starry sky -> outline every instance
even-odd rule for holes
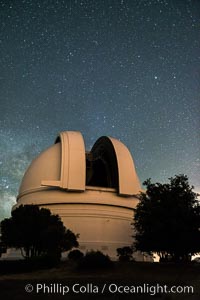
[[[119,139],[127,145],[133,156],[139,178],[141,182],[150,177],[153,181],[166,182],[169,177],[183,173],[188,175],[191,184],[195,186],[195,191],[200,192],[200,141],[199,137],[200,119],[200,0],[194,0],[17,0],[0,0],[0,174],[0,220],[10,214],[10,209],[15,201],[21,179],[30,161],[43,150],[53,144],[58,132],[65,130],[77,130],[82,132],[88,151],[99,136],[108,135]]]

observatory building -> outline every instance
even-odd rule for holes
[[[70,229],[75,233],[80,235],[79,240],[80,250],[84,252],[88,250],[99,250],[108,255],[112,258],[116,258],[116,248],[133,245],[133,228],[131,224],[133,221],[133,209],[136,207],[138,200],[137,196],[141,188],[135,169],[133,160],[129,151],[125,145],[116,139],[105,136],[99,138],[95,143],[90,152],[86,152],[83,138],[80,132],[68,131],[60,133],[55,142],[55,144],[48,148],[32,161],[23,178],[17,199],[17,203],[13,209],[21,205],[33,204],[48,208],[52,211],[51,212],[60,216],[65,226]],[[142,260],[141,254],[134,258]]]

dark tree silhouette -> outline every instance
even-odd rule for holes
[[[116,249],[117,253],[117,257],[118,256],[120,261],[129,261],[133,259],[132,254],[133,256],[133,249],[130,247],[128,246],[124,246],[126,247],[118,248]]]
[[[5,244],[0,241],[0,258],[4,252],[5,254],[7,250],[7,249],[5,245]]]
[[[96,251],[92,250],[88,252],[81,258],[83,259],[79,260],[78,267],[80,269],[87,270],[91,269],[93,270],[106,268],[110,268],[114,265],[113,264],[108,255],[103,254],[101,251]]]
[[[137,250],[151,253],[154,252],[158,254],[161,260],[165,260],[170,259],[174,261],[189,261],[192,255],[200,251],[200,206],[197,200],[198,195],[193,192],[193,186],[190,186],[188,182],[188,177],[184,175],[177,175],[173,178],[169,178],[169,184],[151,183],[150,178],[143,183],[146,187],[146,193],[140,193],[140,201],[135,209],[134,224],[136,231],[135,237],[136,241],[135,246]]]
[[[79,251],[81,250],[76,249],[71,251],[70,251],[68,255],[68,259],[72,261],[78,261],[82,258],[83,258],[84,255],[83,252]]]
[[[22,205],[16,209],[12,211],[12,215],[11,218],[4,219],[1,223],[1,239],[4,244],[8,247],[12,247],[17,249],[21,249],[22,256],[27,258],[40,256],[49,255],[60,257],[62,251],[68,251],[74,247],[78,247],[78,243],[77,240],[78,236],[68,229],[66,229],[58,215],[52,215],[49,209],[39,207],[35,205]]]

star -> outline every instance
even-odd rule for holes
[[[0,204],[3,208],[0,218],[6,217],[16,198],[23,175],[31,161],[42,151],[52,145],[55,135],[64,130],[75,130],[82,132],[88,150],[98,138],[106,135],[115,137],[127,145],[133,156],[141,183],[150,177],[157,182],[164,182],[176,174],[187,174],[191,183],[200,191],[200,175],[199,162],[200,142],[199,138],[200,92],[198,69],[200,69],[200,30],[198,23],[200,16],[200,2],[184,0],[180,3],[173,1],[154,0],[150,1],[64,1],[60,0],[54,1],[21,1],[20,5],[14,1],[2,0],[0,4],[1,13],[0,24],[2,29],[0,38],[1,50],[0,62],[1,66],[0,113],[0,161],[1,171]]]

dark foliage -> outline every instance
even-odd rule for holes
[[[6,253],[7,249],[6,245],[2,242],[0,240],[0,258],[2,254],[5,253]]]
[[[125,246],[126,247],[118,248],[116,249],[118,258],[119,258],[119,261],[128,261],[133,260],[133,256],[132,258],[133,253],[133,249],[131,247]]]
[[[140,198],[140,202],[135,210],[134,225],[136,229],[136,243],[135,245],[138,250],[146,252],[156,252],[162,261],[166,261],[170,260],[175,261],[189,261],[192,255],[200,251],[200,207],[197,199],[197,195],[193,191],[193,187],[190,187],[187,176],[183,175],[180,175],[170,178],[170,183],[166,184],[157,183],[153,184],[150,179],[144,182],[146,188],[146,193],[141,193]]]
[[[114,265],[113,264],[108,255],[104,255],[102,252],[98,251],[93,251],[93,250],[91,251],[86,253],[86,255],[79,261],[78,268],[82,270],[94,270],[99,269],[110,268]]]
[[[84,255],[80,250],[76,249],[71,251],[70,251],[68,255],[68,259],[74,261],[78,261],[83,258]]]
[[[20,207],[12,211],[12,217],[6,219],[1,222],[1,226],[2,242],[8,247],[12,247],[17,249],[21,249],[22,256],[26,258],[35,257],[42,257],[48,260],[49,259],[59,260],[61,256],[61,251],[67,251],[71,249],[78,246],[77,237],[73,232],[65,228],[59,216],[57,215],[52,215],[49,209],[41,208],[35,205],[21,205]]]

